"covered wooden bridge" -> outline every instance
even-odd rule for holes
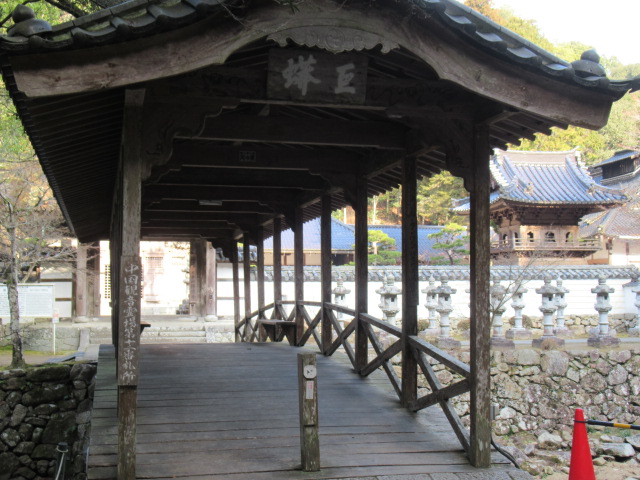
[[[474,467],[490,464],[489,321],[489,155],[492,149],[570,124],[596,129],[606,124],[611,104],[640,83],[608,80],[593,51],[570,65],[453,0],[305,1],[135,0],[51,28],[22,6],[14,12],[15,25],[0,42],[3,77],[70,227],[82,243],[110,238],[113,299],[113,339],[117,349],[117,384],[119,428],[118,478],[135,478],[136,401],[139,382],[140,239],[197,240],[222,248],[235,264],[236,341],[288,337],[295,346],[314,340],[326,356],[342,347],[361,376],[383,367],[403,406],[414,411],[439,402]],[[445,169],[463,178],[471,198],[471,251],[472,347],[469,367],[416,338],[418,298],[416,180]],[[403,249],[403,325],[400,331],[367,314],[367,197],[402,185]],[[347,204],[356,209],[356,306],[343,312],[353,319],[343,329],[336,320],[337,306],[330,304],[330,212]],[[305,302],[302,269],[302,222],[319,216],[323,222],[322,303]],[[258,312],[253,313],[246,283],[244,317],[239,304],[237,242],[258,247]],[[296,298],[282,303],[278,265],[279,233],[289,226],[296,232]],[[274,235],[275,305],[264,306],[263,239]],[[469,390],[471,398],[470,431],[464,429],[448,400]],[[429,357],[437,359],[462,378],[454,385],[442,389],[430,366]],[[399,339],[385,350],[373,333],[374,326]],[[417,373],[426,375],[432,392],[418,398]],[[388,360],[401,353],[403,370],[398,376]]]

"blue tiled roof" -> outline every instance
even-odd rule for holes
[[[575,151],[557,152],[544,152],[496,151],[491,160],[491,176],[498,188],[491,196],[492,204],[500,199],[513,202],[546,205],[614,205],[628,200],[622,191],[597,184],[588,174]],[[454,212],[465,213],[470,210],[469,200],[465,199],[461,204],[453,208]]]
[[[438,251],[434,251],[432,247],[436,240],[428,237],[429,234],[440,232],[445,226],[427,225],[420,225],[418,228],[418,253],[419,257],[429,257],[434,255],[438,255]],[[401,225],[369,225],[368,230],[380,230],[388,235],[396,241],[396,250],[402,252],[402,229]]]
[[[344,223],[332,217],[332,250],[351,251],[355,243],[355,230],[353,226]],[[319,251],[321,248],[321,237],[320,218],[316,218],[303,224],[303,249],[306,251]],[[287,229],[282,232],[281,237],[281,246],[282,250],[294,250],[294,237],[292,229]],[[267,250],[273,250],[273,237],[270,237],[264,241],[264,248]]]
[[[332,250],[352,251],[355,243],[355,228],[332,217]],[[320,219],[317,218],[303,224],[303,247],[305,251],[319,251],[321,247],[320,238]],[[418,256],[427,256],[437,255],[432,246],[436,241],[427,237],[430,234],[439,232],[444,226],[425,225],[427,226],[418,226]],[[395,249],[402,252],[402,225],[369,225],[368,230],[381,230],[396,241]],[[294,236],[291,228],[282,232],[281,238],[282,250],[294,250]],[[273,250],[273,238],[269,237],[264,243],[265,250]]]

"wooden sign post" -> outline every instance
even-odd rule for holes
[[[298,354],[298,375],[299,397],[300,425],[300,438],[302,471],[320,471],[320,464],[318,410],[318,403],[316,354]]]

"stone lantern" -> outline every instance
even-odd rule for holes
[[[392,275],[388,275],[383,283],[383,286],[376,291],[380,296],[380,302],[379,307],[385,316],[383,320],[387,321],[389,323],[394,323],[396,315],[399,311],[398,302],[398,296],[403,292],[399,288],[395,286],[395,280]],[[401,327],[400,325],[395,322],[396,326]]]
[[[331,291],[334,295],[334,304],[341,306],[346,306],[346,295],[352,292],[344,286],[344,281],[342,276],[339,274],[336,280],[337,286]],[[343,312],[338,312],[337,316],[337,320],[343,320],[344,316]]]
[[[558,309],[554,301],[555,294],[557,293],[557,288],[551,284],[552,278],[546,275],[543,286],[534,291],[542,296],[542,305],[538,308],[543,314],[543,336],[532,341],[532,346],[539,348],[541,347],[542,342],[547,341],[547,344],[551,343],[556,346],[564,345],[564,340],[559,338],[555,335],[553,317],[554,312]]]
[[[528,289],[524,288],[521,282],[520,282],[510,287],[510,291],[512,294],[511,305],[514,310],[514,326],[506,332],[505,336],[509,339],[530,339],[532,335],[531,331],[523,327],[523,322],[522,311],[525,307],[524,298],[524,294],[528,292]]]
[[[563,281],[559,277],[556,281],[556,287],[557,291],[554,297],[554,301],[557,308],[556,317],[556,323],[555,334],[561,337],[566,337],[570,336],[570,331],[565,324],[564,311],[567,306],[567,303],[565,297],[566,293],[569,293],[569,289],[563,286]]]
[[[508,292],[508,289],[502,285],[499,280],[494,280],[493,284],[490,289],[490,298],[491,312],[493,316],[493,331],[491,339],[491,345],[495,347],[508,348],[515,348],[515,344],[512,340],[506,339],[503,335],[503,330],[504,324],[503,319],[503,315],[506,310],[506,304],[505,299]]]
[[[594,306],[599,315],[598,328],[596,334],[589,337],[588,342],[588,346],[599,347],[615,346],[619,344],[620,340],[610,334],[608,314],[612,307],[610,300],[610,294],[616,290],[612,287],[606,285],[606,277],[602,275],[598,277],[598,285],[590,290],[596,294],[596,303]]]
[[[440,317],[440,334],[435,342],[438,346],[449,349],[460,348],[461,343],[450,336],[450,329],[451,329],[449,316],[453,310],[452,303],[452,295],[458,291],[450,286],[449,286],[447,277],[441,279],[441,285],[435,289],[435,293],[437,294],[438,302],[436,309]]]
[[[420,333],[426,336],[429,337],[439,336],[440,330],[438,324],[438,319],[436,313],[436,308],[438,305],[438,296],[436,292],[437,286],[434,278],[432,275],[428,281],[428,286],[421,292],[426,294],[426,301],[425,306],[429,312],[428,317],[429,324],[427,329]]]

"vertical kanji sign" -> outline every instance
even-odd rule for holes
[[[275,49],[270,51],[269,58],[268,92],[269,98],[288,100],[327,103],[364,104],[366,95],[367,57],[356,53],[348,53],[334,54],[310,50],[285,49],[287,50]]]
[[[120,293],[120,322],[118,348],[119,365],[118,378],[118,385],[138,385],[138,365],[140,334],[141,266],[140,258],[136,256],[123,256],[121,264]]]

